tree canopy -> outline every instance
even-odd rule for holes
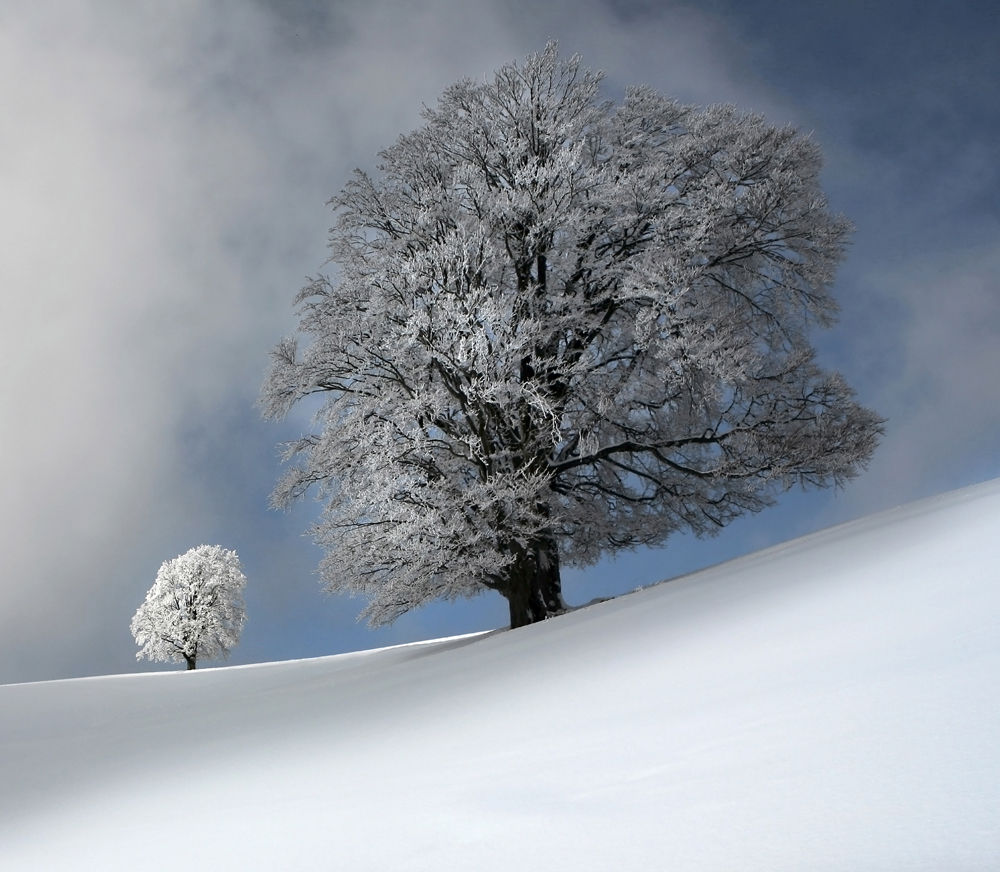
[[[226,657],[237,644],[247,616],[242,594],[246,581],[237,553],[217,546],[202,545],[162,564],[155,581],[131,622],[131,630],[140,650],[136,657],[165,662],[185,662],[188,669],[195,669],[198,660]]]
[[[305,349],[292,337],[279,343],[261,399],[266,413],[279,418],[308,394],[324,395],[318,430],[287,447],[291,465],[273,497],[283,507],[316,485],[326,508],[312,533],[327,552],[320,571],[329,589],[367,596],[366,616],[377,625],[431,600],[498,590],[509,602],[512,627],[562,611],[560,564],[584,565],[613,550],[663,543],[676,530],[712,533],[742,514],[763,509],[788,487],[840,485],[863,469],[878,442],[882,419],[858,404],[844,379],[817,366],[808,330],[833,324],[837,308],[829,290],[851,229],[848,220],[832,213],[819,185],[820,149],[810,138],[729,106],[691,107],[636,86],[616,106],[600,97],[601,75],[559,56],[552,43],[541,53],[503,67],[487,82],[462,81],[448,88],[419,128],[382,152],[376,176],[359,170],[332,202],[337,218],[329,240],[335,274],[314,279],[299,294]]]

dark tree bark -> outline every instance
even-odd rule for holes
[[[543,538],[536,541],[531,549],[521,552],[511,569],[506,587],[500,590],[508,601],[512,629],[538,622],[565,612],[567,608],[561,592],[561,580],[557,544],[549,538]]]
[[[545,539],[537,551],[538,556],[536,573],[537,589],[544,611],[544,617],[549,617],[564,613],[568,609],[562,595],[560,566],[557,544],[550,539]]]
[[[196,669],[196,658],[188,656],[185,653],[184,657],[187,665],[187,670],[192,670]]]
[[[506,586],[500,591],[507,600],[509,608],[511,630],[533,623],[535,619],[531,602],[533,569],[530,565],[530,555],[526,553],[519,556],[510,570]]]

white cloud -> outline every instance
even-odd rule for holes
[[[0,510],[0,619],[5,640],[16,646],[80,620],[80,610],[145,524],[161,519],[156,500],[175,461],[172,440],[188,391],[196,395],[201,387],[179,375],[192,359],[209,366],[215,355],[211,346],[238,297],[236,274],[221,248],[222,215],[237,205],[254,166],[253,149],[229,131],[194,119],[179,96],[160,87],[138,44],[129,53],[101,43],[99,20],[70,4],[58,14],[45,5],[7,12],[0,35],[0,52],[6,68],[0,80],[5,132],[0,142],[0,226],[4,241],[0,258],[0,336],[5,362],[0,374],[0,475],[5,484]],[[180,14],[163,16],[167,35],[183,22]],[[165,34],[148,33],[149,43]]]
[[[359,6],[350,13],[351,39],[299,49],[293,32],[260,6],[234,3],[187,2],[175,4],[42,3],[7,7],[0,15],[0,103],[4,111],[0,141],[0,233],[0,335],[5,361],[0,373],[0,636],[6,653],[0,679],[51,674],[81,656],[68,650],[76,643],[92,649],[120,631],[100,609],[110,600],[127,616],[136,604],[122,601],[149,584],[128,574],[155,571],[167,542],[196,532],[203,513],[197,476],[180,451],[181,431],[229,402],[252,403],[272,343],[294,323],[289,303],[303,275],[321,265],[327,219],[323,203],[340,186],[350,168],[419,120],[419,107],[477,61],[489,64],[511,52],[486,7],[446,4]],[[493,37],[493,51],[449,39],[459,27]],[[207,428],[230,425],[223,414]]]
[[[872,402],[889,420],[887,437],[868,474],[858,481],[853,499],[870,510],[994,476],[1000,471],[997,455],[1000,438],[1000,245],[989,245],[948,253],[934,252],[906,266],[894,261],[892,271],[881,270],[869,277],[870,284],[880,286],[885,295],[896,302],[902,317],[897,339],[885,351],[898,357],[890,372],[871,386]],[[879,342],[879,325],[874,323],[864,337],[871,345]]]

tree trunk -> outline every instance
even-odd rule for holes
[[[188,656],[185,653],[184,657],[187,665],[187,670],[192,670],[196,669],[196,658]]]
[[[531,603],[531,588],[529,575],[518,566],[512,573],[508,590],[504,594],[508,601],[511,630],[533,623],[535,619]]]
[[[549,617],[564,613],[568,608],[563,598],[561,588],[561,575],[557,543],[546,537],[539,545],[536,551],[538,568],[536,573],[538,594],[544,611],[544,617]]]
[[[536,541],[530,550],[522,552],[511,568],[507,588],[501,591],[508,601],[512,629],[538,622],[565,612],[567,607],[562,597],[557,544],[547,537]]]
[[[532,552],[518,548],[516,558],[508,571],[506,586],[500,591],[508,601],[511,630],[533,623],[537,620],[537,604],[533,603],[533,594],[534,562]]]

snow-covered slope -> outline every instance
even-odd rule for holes
[[[32,870],[515,870],[1000,870],[1000,480],[847,524],[533,627],[319,659],[236,668],[51,682],[0,687],[0,870]]]

